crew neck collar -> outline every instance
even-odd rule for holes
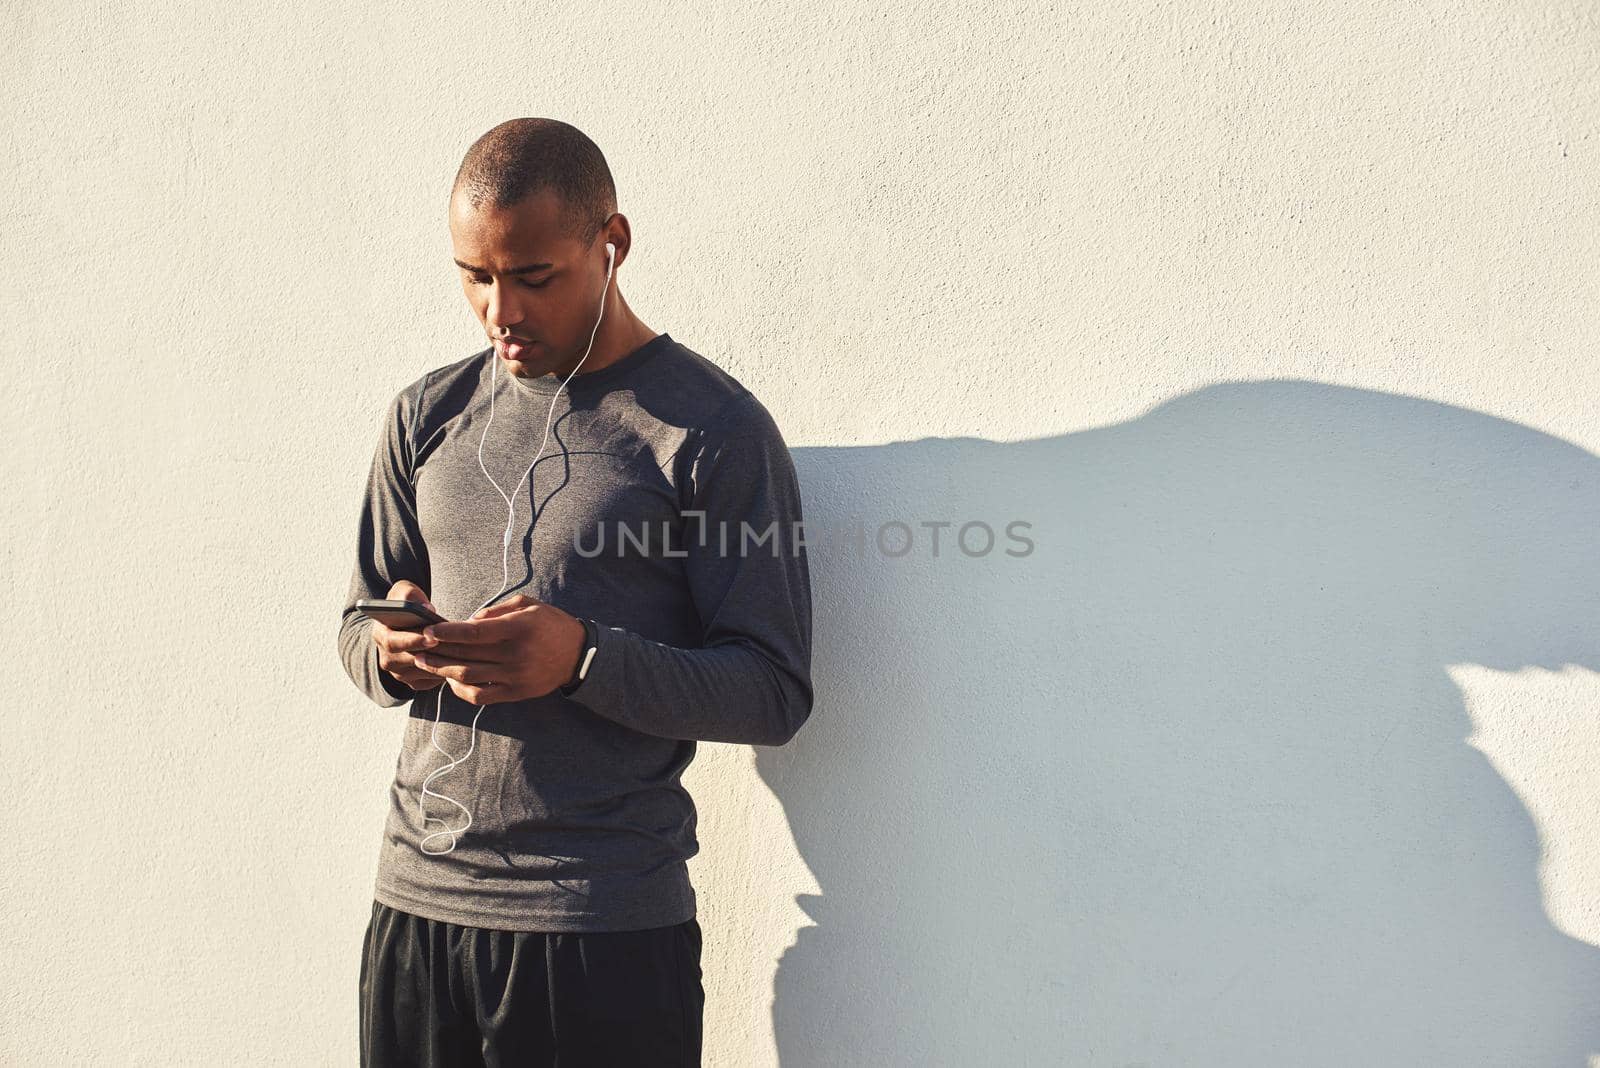
[[[613,384],[648,361],[672,342],[670,334],[663,332],[650,339],[612,363],[595,371],[585,371],[581,368],[569,378],[564,374],[549,373],[532,379],[506,373],[516,386],[530,393],[552,396],[562,389],[564,380],[566,393],[586,393]],[[488,351],[490,359],[499,359],[492,348]]]

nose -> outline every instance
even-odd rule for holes
[[[499,285],[492,285],[488,304],[485,310],[485,323],[493,334],[513,332],[522,319],[520,311],[513,302],[506,300]]]

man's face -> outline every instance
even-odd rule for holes
[[[509,209],[473,208],[459,193],[451,198],[449,220],[453,254],[465,295],[506,368],[518,376],[535,377],[570,367],[583,357],[598,318],[606,276],[603,255],[597,259],[592,249],[602,241],[604,230],[589,247],[558,232],[559,199],[555,193],[543,190]],[[509,332],[509,343],[497,340]]]

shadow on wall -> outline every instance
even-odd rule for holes
[[[1582,1065],[1600,1043],[1600,951],[1553,928],[1540,902],[1538,833],[1527,811],[1468,736],[1473,728],[1446,665],[1600,668],[1600,460],[1572,445],[1506,421],[1430,402],[1300,381],[1209,387],[1114,428],[1016,444],[941,438],[880,447],[795,449],[812,539],[860,517],[868,534],[862,554],[836,542],[812,547],[817,701],[813,718],[789,747],[757,750],[759,771],[784,805],[797,845],[823,891],[798,901],[813,921],[781,959],[773,1021],[785,1068],[815,1065]],[[966,556],[944,529],[937,558],[923,521],[987,521],[997,538],[988,555]],[[877,525],[899,520],[916,531],[913,551],[893,559],[872,544]],[[1010,520],[1031,522],[1032,553],[1004,535]],[[896,552],[906,534],[889,527],[883,545]]]

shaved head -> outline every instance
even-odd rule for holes
[[[559,224],[562,234],[588,245],[616,209],[616,191],[606,160],[596,144],[577,128],[558,120],[543,118],[519,118],[505,121],[486,132],[468,148],[452,187],[452,197],[463,196],[471,207],[498,210],[508,209],[545,190],[554,193],[560,201]]]

